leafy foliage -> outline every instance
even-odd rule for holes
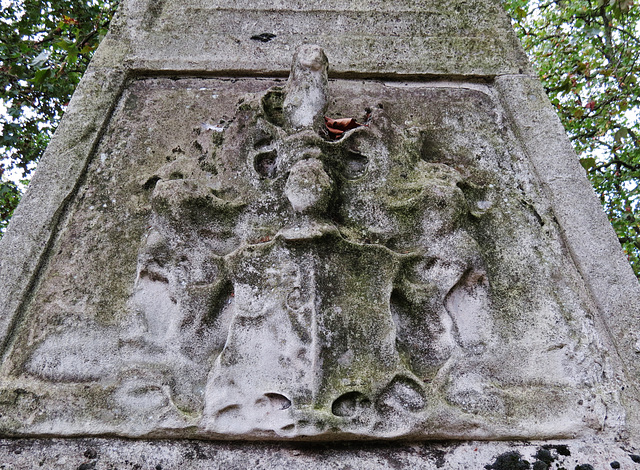
[[[640,149],[640,22],[640,8],[631,0],[502,0],[531,60],[536,66],[551,101],[556,108],[586,171],[608,215],[635,272],[640,277]]]
[[[20,199],[21,194],[16,184],[12,181],[3,182],[0,186],[0,232],[7,228],[6,227],[11,216]]]
[[[111,17],[117,5],[117,0],[2,0],[0,14],[0,103],[6,107],[6,113],[0,114],[0,124],[2,131],[0,146],[0,236],[20,198],[19,187],[7,177],[7,172],[24,179],[30,174],[49,141],[52,133],[60,119],[68,102],[102,37],[106,34]]]

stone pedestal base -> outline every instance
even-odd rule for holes
[[[0,441],[0,468],[10,470],[32,469],[65,470],[112,470],[233,469],[302,469],[306,470],[389,469],[482,469],[495,470],[556,469],[577,470],[640,469],[640,459],[635,450],[623,445],[580,441],[518,442],[462,442],[381,444],[377,443],[270,443],[132,440],[110,439],[6,439]]]

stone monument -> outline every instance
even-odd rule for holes
[[[231,7],[217,0],[124,0],[0,245],[2,363],[0,371],[0,463],[9,468],[415,468],[551,469],[634,468],[640,461],[634,450],[640,436],[638,377],[640,289],[553,111],[526,60],[497,0],[412,2],[240,1]]]

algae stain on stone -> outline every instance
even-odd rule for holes
[[[332,102],[305,107],[286,93],[328,97],[322,77],[314,82],[264,90],[240,80],[221,112],[199,111],[182,137],[154,136],[149,129],[139,132],[131,161],[154,161],[129,182],[143,209],[134,204],[136,229],[110,240],[131,247],[130,237],[141,241],[124,257],[129,278],[117,280],[108,288],[127,291],[112,308],[103,304],[94,323],[83,323],[93,334],[70,333],[61,315],[42,320],[43,333],[21,353],[25,376],[47,383],[90,385],[86,394],[100,396],[90,410],[107,403],[118,413],[117,426],[148,414],[149,420],[136,422],[136,432],[169,433],[208,438],[393,438],[405,436],[506,438],[554,431],[552,415],[572,414],[582,387],[565,372],[569,366],[581,370],[561,348],[548,349],[578,336],[584,306],[551,295],[544,302],[531,297],[548,271],[531,260],[546,260],[554,250],[552,237],[540,239],[538,253],[520,252],[518,238],[534,240],[543,229],[534,213],[546,220],[533,199],[523,206],[504,152],[493,114],[486,112],[486,96],[464,90],[422,87],[409,92],[369,83],[335,82]],[[367,108],[368,123],[332,141],[316,125],[326,106],[332,116],[355,116]],[[161,99],[125,98],[121,111],[167,106],[168,96],[195,97],[169,80]],[[86,190],[86,204],[111,188],[108,182]],[[154,79],[135,85],[152,95]],[[534,414],[541,423],[532,431],[526,419]],[[416,105],[427,96],[436,103],[432,106]],[[300,109],[313,109],[314,115],[300,118]],[[216,81],[193,79],[194,87]],[[556,318],[570,326],[549,327]],[[544,373],[534,367],[537,360],[546,364]],[[544,337],[523,334],[539,330]]]

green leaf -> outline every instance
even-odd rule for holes
[[[70,48],[75,47],[75,43],[66,37],[61,39],[55,43],[55,46],[63,50],[68,51],[69,51]]]
[[[592,157],[588,157],[586,158],[582,158],[580,159],[580,163],[584,169],[588,171],[596,166],[596,159]]]
[[[38,70],[37,70],[34,75],[32,79],[30,81],[34,84],[39,86],[43,84],[47,78],[51,75],[51,70],[48,68],[42,68]]]
[[[626,128],[621,128],[614,134],[614,139],[617,144],[621,144],[623,140],[629,136],[628,129]]]

